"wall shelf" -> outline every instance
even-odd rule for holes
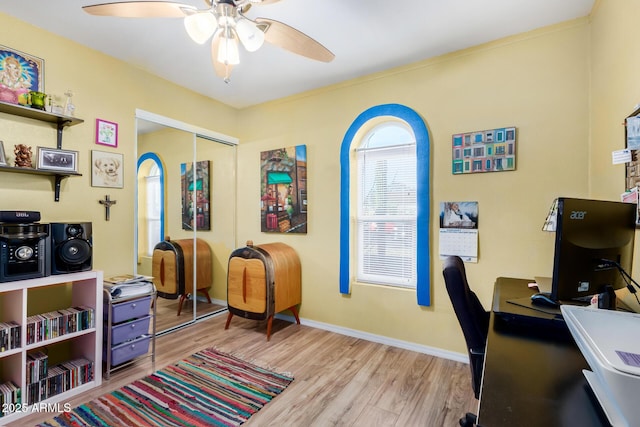
[[[23,117],[51,124],[57,129],[57,140],[56,145],[57,149],[62,149],[62,136],[64,128],[82,123],[84,120],[74,117],[57,114],[20,105],[3,102],[0,102],[0,113]],[[54,177],[54,200],[58,203],[60,196],[60,191],[61,183],[64,178],[75,176],[83,176],[79,173],[47,170],[6,166],[0,166],[0,172],[22,173],[49,176]]]

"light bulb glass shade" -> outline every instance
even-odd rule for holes
[[[217,21],[214,15],[207,11],[206,12],[196,13],[185,17],[184,21],[185,29],[192,40],[199,44],[204,44],[214,33],[217,27]]]
[[[241,17],[236,22],[235,28],[239,38],[246,50],[250,52],[254,52],[260,48],[264,42],[265,37],[263,32],[250,20]]]
[[[224,64],[235,65],[239,64],[239,54],[237,40],[232,37],[228,37],[223,34],[220,38],[218,53],[218,57],[217,58],[219,62]]]

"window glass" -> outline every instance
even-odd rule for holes
[[[399,286],[415,287],[416,283],[416,151],[415,138],[410,129],[398,122],[390,121],[376,126],[363,138],[357,152],[356,168],[358,177],[357,227],[355,229],[357,245],[357,281]]]

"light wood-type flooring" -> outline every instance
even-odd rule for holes
[[[393,426],[400,427],[423,426],[457,426],[459,418],[466,412],[476,412],[477,404],[470,386],[470,370],[467,364],[452,361],[280,320],[274,320],[271,341],[266,340],[266,322],[248,320],[235,316],[228,330],[224,330],[225,313],[177,331],[157,337],[157,358],[153,367],[150,358],[143,358],[130,367],[115,372],[100,387],[68,401],[73,407],[117,388],[204,348],[213,347],[277,371],[290,373],[296,378],[286,390],[249,419],[245,426],[301,426]],[[31,414],[8,425],[13,426],[33,425],[55,414]]]

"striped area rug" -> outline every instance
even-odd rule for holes
[[[213,349],[207,349],[110,393],[100,397],[38,425],[42,427],[125,426],[233,426],[241,425],[288,386],[294,380],[291,376],[270,371]]]

